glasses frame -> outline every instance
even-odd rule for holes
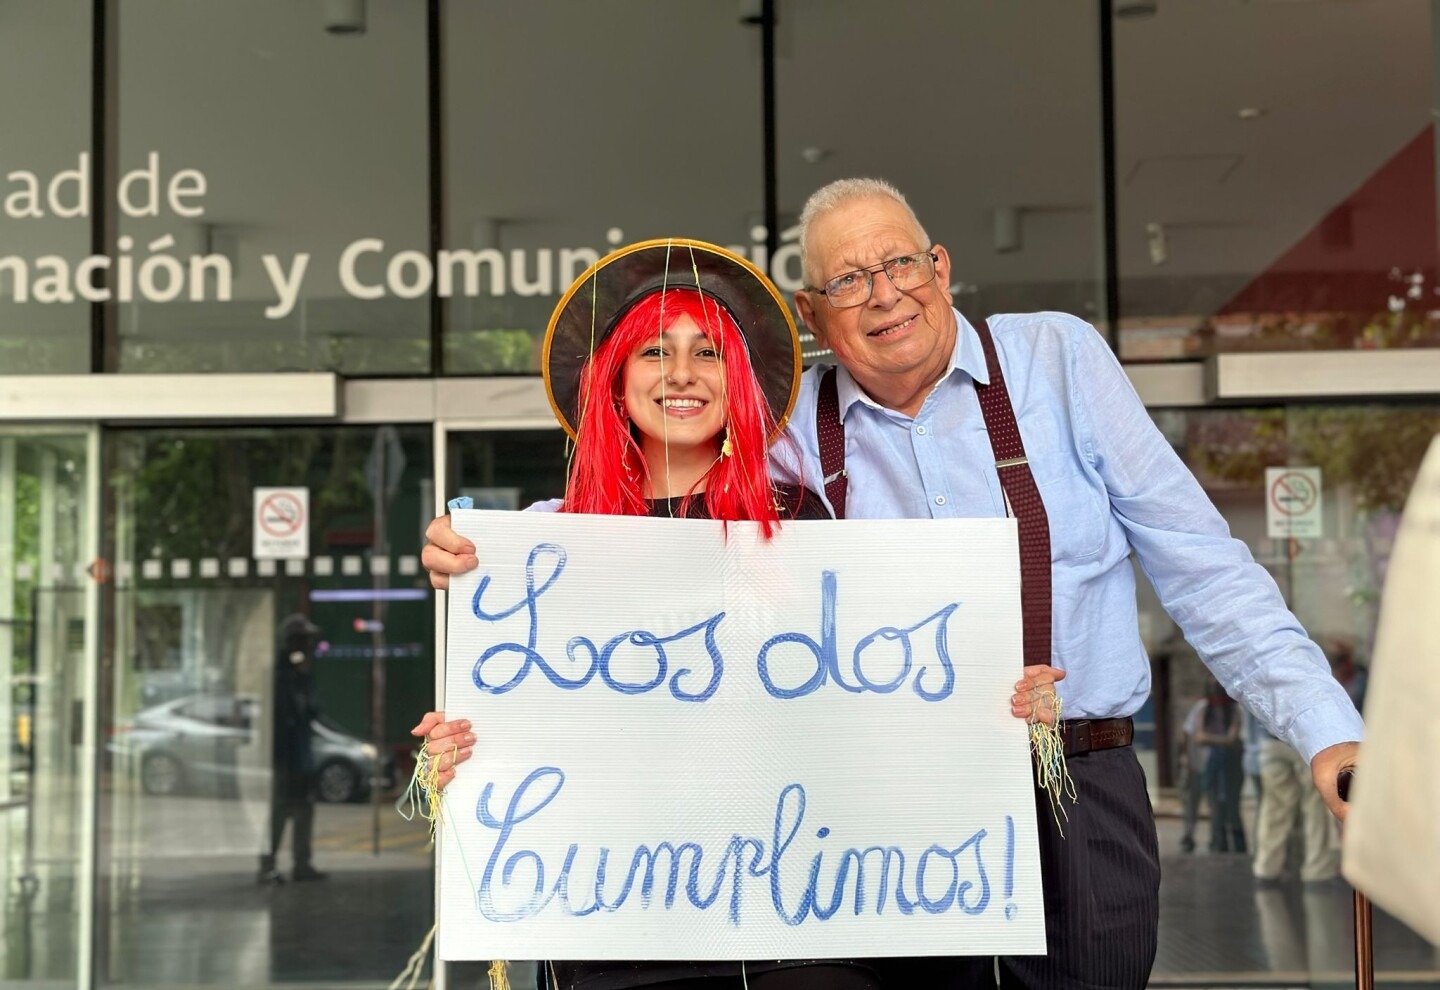
[[[826,281],[826,285],[848,276],[863,274],[867,277],[864,295],[859,301],[842,305],[837,305],[825,287],[810,287],[805,290],[825,296],[830,306],[835,309],[855,308],[868,302],[873,296],[875,275],[883,272],[899,292],[912,291],[932,282],[937,276],[936,266],[939,260],[933,245],[925,250],[891,258],[873,266],[843,272]],[[904,290],[897,285],[889,267],[900,261],[908,259],[915,259],[928,256],[931,263],[931,274],[928,279]]]

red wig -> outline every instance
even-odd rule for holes
[[[767,471],[767,448],[776,427],[774,418],[751,366],[745,341],[731,314],[714,298],[690,287],[651,292],[632,305],[584,366],[580,383],[576,446],[563,511],[595,514],[650,515],[642,481],[649,479],[648,466],[624,408],[624,373],[629,356],[644,341],[656,339],[682,316],[688,316],[703,330],[720,355],[725,386],[725,421],[732,453],[719,458],[705,476],[703,497],[709,517],[721,521],[757,521],[768,538],[779,518]],[[686,495],[679,514],[687,515],[693,492]]]

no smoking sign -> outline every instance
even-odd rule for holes
[[[302,559],[308,557],[309,529],[308,488],[266,488],[256,487],[254,492],[253,541],[253,556],[257,559]]]
[[[1268,537],[1275,539],[1319,537],[1323,535],[1321,469],[1312,467],[1266,468],[1266,509]]]

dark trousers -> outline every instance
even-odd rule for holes
[[[1203,768],[1197,765],[1200,757],[1193,757],[1181,771],[1179,788],[1182,800],[1182,820],[1183,824],[1182,845],[1187,852],[1193,849],[1194,835],[1204,795],[1205,782]]]
[[[1064,805],[1068,814],[1061,837],[1047,796],[1036,790],[1048,955],[999,958],[1000,987],[1045,990],[1052,988],[1145,988],[1157,950],[1160,872],[1155,824],[1141,768],[1130,746],[1072,757],[1067,764],[1077,792],[1077,803]],[[873,960],[887,990],[917,987],[957,990],[995,986],[996,960],[986,957]]]
[[[292,840],[293,867],[299,868],[311,866],[314,804],[307,790],[289,786],[277,786],[272,793],[270,844],[268,855],[262,855],[261,863],[262,869],[275,869],[287,821],[293,821]]]
[[[1211,823],[1210,850],[1216,852],[1246,852],[1247,847],[1244,833],[1240,807],[1244,778],[1242,750],[1237,746],[1211,746],[1209,750],[1205,778],[1205,788],[1210,809]]]
[[[790,968],[750,974],[743,980],[739,977],[705,977],[672,981],[658,984],[643,984],[645,990],[735,990],[743,985],[753,990],[880,990],[881,986],[874,975],[862,967],[822,964],[796,968]]]

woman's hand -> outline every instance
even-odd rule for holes
[[[450,576],[474,569],[478,564],[475,547],[471,542],[455,533],[448,514],[435,518],[427,527],[425,535],[428,542],[421,552],[421,562],[428,572],[433,587],[439,590],[448,590]]]
[[[1024,667],[1024,678],[1015,685],[1016,694],[1012,696],[1012,715],[1028,722],[1054,725],[1056,720],[1056,697],[1054,684],[1066,677],[1066,672],[1048,665],[1038,664]]]
[[[427,713],[418,725],[411,730],[413,735],[424,737],[430,757],[437,769],[436,787],[441,790],[454,778],[457,765],[469,759],[472,755],[475,738],[470,731],[471,725],[467,720],[461,719],[446,721],[443,712],[432,711]]]

